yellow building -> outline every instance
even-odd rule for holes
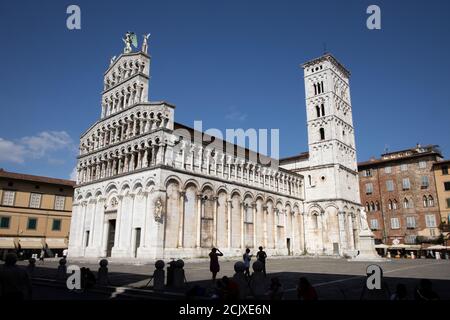
[[[48,256],[61,255],[64,249],[66,249],[69,235],[74,187],[74,181],[8,172],[0,168],[0,259],[9,251],[15,251],[25,258],[29,257],[34,253],[39,253],[44,248]]]
[[[433,167],[435,178],[437,192],[440,212],[442,221],[448,224],[449,220],[450,212],[450,173],[449,175],[450,159],[445,161],[440,161],[435,163]]]

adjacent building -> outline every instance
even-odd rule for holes
[[[448,225],[450,221],[450,173],[449,175],[450,160],[444,160],[446,161],[435,162],[433,166],[434,175],[436,183],[436,188],[438,197],[439,207],[442,222]]]
[[[443,159],[439,147],[434,145],[422,146],[418,145],[414,148],[382,154],[380,158],[358,163],[358,169],[360,178],[361,202],[365,207],[367,214],[369,226],[375,235],[376,243],[393,244],[414,244],[418,242],[436,239],[440,234],[439,228],[441,219],[438,192],[436,186],[435,163]]]
[[[9,172],[0,169],[0,258],[9,251],[15,251],[23,253],[25,257],[29,256],[33,253],[39,253],[44,247],[49,255],[61,254],[63,249],[68,248],[68,243],[74,186],[75,182],[66,180]]]

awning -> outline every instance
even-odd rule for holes
[[[41,238],[19,238],[19,244],[21,249],[42,249],[43,247]]]
[[[399,244],[397,245],[393,245],[388,248],[391,250],[399,250],[403,249],[408,250],[421,250],[421,246],[419,245],[411,245]]]
[[[15,249],[15,245],[14,238],[10,238],[6,237],[4,238],[0,238],[0,249]]]
[[[441,245],[432,245],[434,246],[427,247],[426,250],[446,250],[448,247]]]
[[[64,238],[47,238],[45,241],[49,249],[64,249],[68,248],[68,246]]]

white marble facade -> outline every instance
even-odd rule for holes
[[[350,187],[355,193],[358,188],[357,176],[352,175],[356,164],[351,113],[339,125],[337,119],[326,120],[332,128],[347,130],[349,136],[344,144],[330,140],[327,145],[317,144],[321,154],[308,159],[308,172],[300,172],[301,164],[296,160],[275,168],[262,165],[245,156],[245,150],[236,146],[236,152],[231,153],[180,137],[175,131],[180,128],[189,133],[194,131],[174,122],[175,107],[165,102],[149,102],[148,97],[148,83],[150,71],[150,58],[145,50],[138,52],[125,52],[112,62],[105,74],[101,116],[81,137],[77,169],[78,178],[74,201],[69,243],[69,256],[74,257],[109,257],[145,260],[194,257],[206,257],[213,245],[229,256],[240,256],[247,246],[253,250],[262,245],[270,255],[299,255],[303,254],[340,255],[357,247],[359,194],[348,196]],[[317,165],[332,183],[320,191],[327,196],[315,195],[309,182],[304,179]],[[325,160],[329,150],[349,150],[332,154],[332,166]],[[308,115],[308,128],[316,126]],[[341,161],[348,161],[349,165],[338,166]],[[310,132],[310,151],[313,137]],[[341,190],[332,190],[337,185]]]

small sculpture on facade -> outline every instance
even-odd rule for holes
[[[146,54],[147,54],[148,48],[148,40],[151,34],[149,33],[145,35],[143,35],[143,40],[142,49],[141,51],[145,53]]]
[[[130,32],[128,31],[125,35],[125,39],[122,38],[125,44],[124,53],[128,53],[132,52],[131,44],[132,46],[132,43],[134,47],[137,47],[137,38],[135,33],[134,32]]]
[[[163,202],[161,198],[162,197],[158,197],[155,201],[154,206],[155,206],[154,210],[154,214],[155,220],[156,221],[158,222],[162,220],[163,212]]]

